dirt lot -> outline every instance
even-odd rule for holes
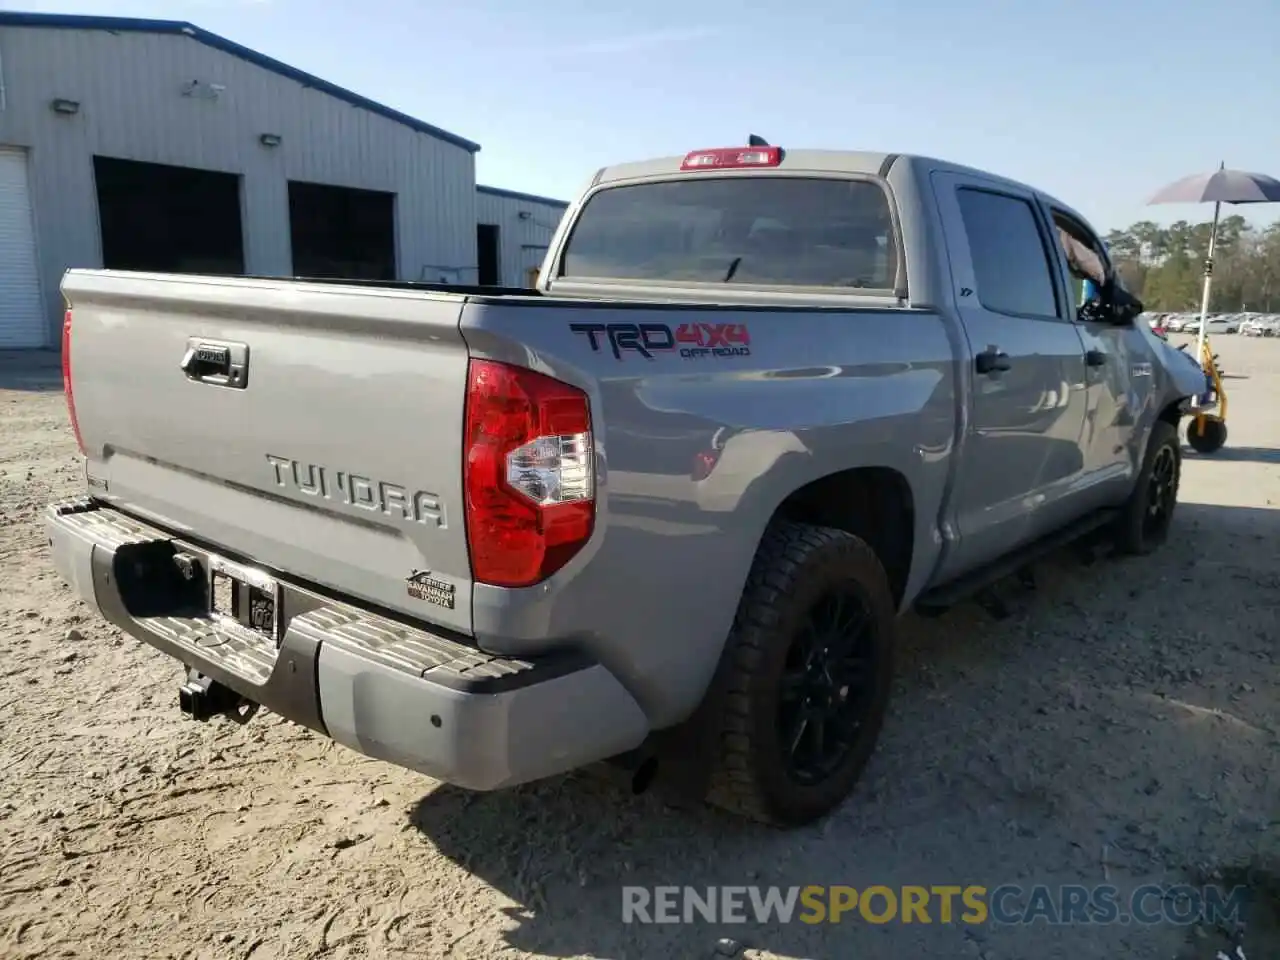
[[[1041,588],[1001,623],[964,609],[936,621],[906,621],[900,688],[881,748],[853,801],[825,825],[793,834],[758,829],[709,812],[670,809],[648,795],[635,801],[598,776],[586,774],[480,797],[368,760],[268,716],[244,726],[185,722],[176,709],[175,665],[97,620],[72,598],[51,570],[39,523],[45,502],[79,491],[79,469],[56,373],[50,359],[0,358],[0,957],[570,957],[689,958],[717,956],[720,937],[734,938],[752,958],[1206,958],[1225,944],[1218,932],[1166,925],[971,927],[948,925],[643,926],[622,924],[620,884],[1047,884],[1251,882],[1257,895],[1244,941],[1249,960],[1280,957],[1274,870],[1280,857],[1280,698],[1276,608],[1280,584],[1280,341],[1220,337],[1217,346],[1233,379],[1230,446],[1210,460],[1187,455],[1176,533],[1164,551],[1148,561],[1105,561],[1086,567],[1064,556],[1041,569]]]

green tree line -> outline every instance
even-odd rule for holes
[[[1113,230],[1104,238],[1125,286],[1140,297],[1150,311],[1190,311],[1199,309],[1202,293],[1204,261],[1208,250],[1212,222],[1190,223],[1181,220],[1166,227],[1144,220],[1123,230]],[[1280,222],[1258,230],[1239,215],[1222,217],[1215,246],[1211,312],[1280,312]]]

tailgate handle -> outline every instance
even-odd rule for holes
[[[181,369],[190,380],[217,386],[242,389],[247,385],[248,345],[241,343],[190,337],[187,343],[187,348],[180,364]]]

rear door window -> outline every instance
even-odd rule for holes
[[[986,309],[1005,314],[1035,318],[1060,318],[1049,254],[1031,203],[1021,198],[986,190],[963,187],[956,192],[969,244],[979,301]]]
[[[892,292],[897,268],[897,245],[887,192],[875,181],[771,176],[702,178],[604,188],[588,200],[568,241],[559,274],[566,278],[664,282],[848,288]]]

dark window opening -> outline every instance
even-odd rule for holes
[[[572,232],[560,271],[564,277],[653,281],[832,287],[892,291],[896,272],[897,246],[887,193],[875,181],[770,176],[697,178],[606,188],[589,198]]]
[[[1103,282],[1108,268],[1108,256],[1104,245],[1087,229],[1066,214],[1053,210],[1053,218],[1056,229],[1065,233],[1098,259],[1096,265],[1077,262],[1078,258],[1064,250],[1071,278],[1071,302],[1078,307],[1084,303],[1084,288],[1086,280],[1091,280],[1097,285]],[[1084,267],[1093,267],[1091,271]]]
[[[1057,295],[1044,238],[1032,206],[1023,199],[984,190],[961,188],[957,195],[968,240],[979,300],[983,307],[999,313],[1036,318],[1059,318]]]
[[[500,240],[500,226],[491,224],[477,224],[478,281],[479,285],[501,285],[501,279],[499,258]]]
[[[103,266],[108,269],[226,275],[244,274],[244,262],[239,175],[182,167],[96,156],[93,160],[102,244]]]
[[[394,194],[384,192],[294,181],[289,181],[288,190],[293,269],[295,277],[381,280],[395,280],[397,275],[395,251]]]

